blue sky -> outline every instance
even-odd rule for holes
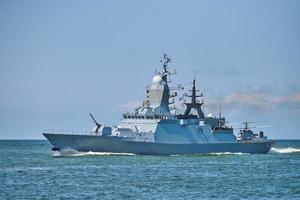
[[[300,114],[300,1],[266,1],[131,1],[25,1],[3,0],[0,3],[0,138],[37,139],[42,138],[42,131],[54,126],[59,129],[89,130],[94,126],[88,114],[92,112],[101,123],[115,124],[120,120],[122,112],[129,110],[144,98],[144,88],[151,80],[155,69],[160,67],[159,59],[163,52],[167,52],[173,59],[172,67],[179,73],[171,80],[184,83],[186,87],[197,71],[197,86],[205,95],[205,105],[204,109],[206,113],[218,113],[218,96],[223,95],[223,112],[229,122],[259,121],[273,126],[263,130],[272,138],[300,138],[299,126]]]

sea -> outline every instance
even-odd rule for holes
[[[130,154],[120,154],[89,152],[85,153],[73,151],[62,153],[52,153],[50,143],[45,140],[0,140],[0,199],[113,199],[219,199],[300,199],[300,140],[277,140],[275,146],[266,154],[221,153],[192,155],[155,156],[145,156]]]

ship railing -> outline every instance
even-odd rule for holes
[[[84,130],[80,130],[64,129],[48,129],[43,131],[45,132],[44,133],[60,134],[64,134],[77,135],[91,135],[96,133],[93,131]]]

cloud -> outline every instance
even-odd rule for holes
[[[246,69],[236,68],[231,66],[223,67],[224,66],[219,67],[211,66],[212,67],[208,67],[200,69],[194,70],[194,73],[198,74],[207,74],[211,75],[212,74],[222,76],[226,75],[229,76],[234,76],[248,74],[251,72],[244,70]]]
[[[266,107],[268,107],[270,102],[269,103],[269,98],[266,94],[260,93],[248,94],[244,94],[239,92],[235,92],[237,93],[234,93],[224,97],[224,104],[227,105],[239,103],[239,104],[243,104],[251,106]]]
[[[286,96],[279,97],[275,99],[274,98],[274,103],[278,104],[289,103],[300,103],[300,92],[296,93],[294,93],[290,95]]]
[[[293,93],[285,96],[273,96],[269,94],[261,92],[245,93],[239,92],[235,92],[226,96],[222,99],[222,107],[226,109],[231,109],[236,108],[240,106],[249,107],[259,110],[264,111],[271,111],[275,109],[277,107],[283,105],[300,104],[300,92]],[[216,100],[208,100],[206,104],[205,104],[209,110],[217,110],[215,109],[220,107],[219,106],[220,102]]]
[[[243,110],[261,112],[271,112],[280,106],[286,105],[285,109],[294,109],[295,105],[300,107],[300,92],[293,93],[285,96],[273,96],[264,92],[261,91],[257,92],[248,93],[238,92],[234,92],[222,98],[222,107],[224,110],[228,110],[232,111],[237,110],[242,110],[241,107],[246,109],[242,109]],[[204,102],[204,109],[210,113],[219,110],[220,103],[219,98],[215,97],[208,97]],[[115,107],[114,111],[118,112],[133,111],[137,107],[141,105],[141,101],[134,100]],[[176,105],[178,113],[182,112],[185,110],[179,102],[177,102]]]
[[[113,108],[116,108],[112,111],[119,112],[132,111],[137,107],[141,105],[141,101],[136,100],[132,101],[126,102],[120,105],[118,105]]]

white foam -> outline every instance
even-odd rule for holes
[[[52,156],[55,157],[62,156],[60,152],[58,151],[52,151]]]
[[[243,155],[248,153],[236,152],[217,152],[215,153],[210,153],[210,155]]]
[[[106,156],[115,155],[130,156],[135,155],[137,154],[129,153],[123,153],[105,152],[91,152],[93,151],[85,152],[81,152],[73,149],[67,148],[69,149],[64,149],[61,151],[53,151],[52,154],[54,157],[59,156]]]
[[[282,148],[277,148],[273,147],[270,149],[270,153],[283,153],[281,154],[290,153],[300,153],[300,148],[294,148],[290,147]]]
[[[130,156],[135,155],[137,154],[129,153],[122,153],[106,152],[94,152],[90,151],[88,152],[79,152],[72,155],[70,156],[104,156],[117,155]]]
[[[0,169],[2,172],[2,170],[5,171],[26,171],[31,170],[35,171],[39,170],[43,171],[41,170],[49,170],[54,168],[52,167],[12,167],[14,168]]]
[[[191,154],[182,154],[186,156],[186,155],[190,156],[188,155],[195,156],[200,156],[215,155],[244,155],[249,153],[235,152],[215,152],[211,153],[207,153]],[[181,156],[179,155],[170,155],[173,156]]]

